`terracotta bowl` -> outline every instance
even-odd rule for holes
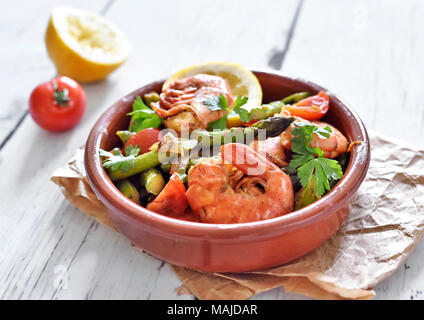
[[[351,141],[361,141],[361,144],[353,148],[348,166],[344,176],[332,190],[320,200],[302,209],[280,217],[257,222],[230,225],[198,223],[179,220],[154,213],[130,201],[115,187],[102,167],[98,154],[99,148],[108,150],[120,144],[115,132],[127,128],[129,119],[126,115],[129,111],[136,96],[152,91],[160,92],[163,81],[153,82],[129,94],[110,107],[95,124],[87,140],[85,151],[85,165],[89,182],[95,193],[107,207],[114,226],[134,244],[148,253],[169,263],[193,269],[216,272],[238,272],[255,270],[284,264],[302,256],[318,247],[335,233],[350,212],[352,198],[366,175],[370,159],[370,148],[367,132],[361,120],[342,100],[322,87],[307,81],[264,72],[255,72],[263,88],[264,102],[280,99],[295,92],[304,91],[315,93],[321,90],[328,91],[330,98],[330,111],[323,120],[335,125]]]

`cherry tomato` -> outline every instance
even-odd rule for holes
[[[124,151],[128,145],[137,146],[140,148],[140,154],[142,154],[148,152],[150,147],[155,143],[159,141],[160,130],[155,128],[147,128],[137,133],[130,137],[130,138],[125,145],[123,149]]]
[[[81,86],[75,81],[70,78],[62,76],[39,85],[32,91],[29,102],[29,110],[32,117],[37,124],[44,129],[55,132],[65,131],[75,126],[81,119],[85,111],[86,105],[86,96]]]
[[[324,92],[320,91],[317,95],[306,98],[298,102],[293,105],[284,106],[284,110],[288,112],[293,116],[297,116],[310,121],[320,120],[327,112],[329,109],[329,99],[328,95]]]
[[[177,217],[183,216],[188,205],[188,201],[186,197],[186,189],[183,183],[180,179],[177,174],[173,174],[168,182],[164,188],[154,200],[148,204],[146,208],[155,212],[161,214],[168,216]]]

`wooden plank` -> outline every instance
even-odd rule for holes
[[[324,1],[305,1],[299,17],[290,48],[282,67],[282,72],[311,80],[322,85],[347,100],[360,115],[367,127],[423,147],[424,121],[424,105],[421,101],[422,93],[422,85],[424,45],[422,39],[424,28],[420,18],[424,13],[424,2],[412,0],[404,1],[338,1],[326,0]],[[423,267],[424,243],[421,242],[407,260],[405,266],[375,288],[378,299],[423,299],[422,290],[424,286],[424,275],[421,271]]]
[[[4,299],[24,298],[37,299],[89,298],[106,299],[116,298],[133,299],[149,299],[162,298],[191,299],[191,295],[178,296],[174,289],[181,284],[168,266],[155,258],[141,254],[122,236],[115,233],[74,209],[63,197],[56,185],[48,181],[55,168],[63,165],[79,145],[83,144],[93,124],[106,107],[125,94],[150,81],[166,77],[181,67],[203,60],[231,60],[254,66],[266,66],[274,51],[282,48],[297,4],[295,1],[246,1],[242,3],[234,1],[191,1],[178,4],[171,1],[165,3],[122,1],[112,3],[105,15],[122,28],[133,44],[133,53],[128,62],[105,81],[84,86],[87,96],[87,112],[78,127],[71,131],[61,134],[51,134],[40,130],[28,116],[2,151],[3,160],[0,165],[3,174],[0,189],[0,212],[4,213],[0,227],[0,297]],[[42,52],[43,44],[37,42],[33,47]],[[23,100],[27,90],[22,90],[19,98]],[[34,74],[26,74],[38,83]]]
[[[423,146],[424,122],[424,107],[420,100],[422,89],[420,80],[424,71],[424,66],[421,62],[424,51],[424,45],[421,40],[424,29],[419,17],[424,11],[423,2],[414,0],[402,1],[376,1],[344,2],[327,0],[322,2],[306,1],[297,25],[290,51],[283,66],[284,72],[306,78],[323,85],[347,100],[359,114],[368,127],[398,138]]]

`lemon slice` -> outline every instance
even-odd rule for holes
[[[170,77],[163,85],[162,89],[166,89],[172,82],[191,76],[198,74],[207,74],[219,76],[227,80],[231,88],[233,96],[248,96],[248,102],[243,106],[248,110],[253,107],[258,106],[262,104],[262,88],[256,76],[250,71],[241,65],[239,64],[227,62],[207,62],[200,64],[191,66],[179,71]],[[227,119],[227,124],[229,127],[238,126],[242,123],[238,116],[230,116]]]
[[[125,62],[128,57],[131,50],[129,42],[123,34],[110,22],[101,16],[89,11],[63,6],[58,6],[53,9],[48,25],[45,37],[47,50],[51,59],[55,63],[58,73],[62,75],[68,76],[80,82],[86,82],[97,81],[105,78],[113,71]]]

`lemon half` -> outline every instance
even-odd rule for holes
[[[103,17],[95,13],[89,11],[63,6],[58,6],[53,9],[48,25],[45,38],[48,54],[55,64],[59,74],[67,76],[81,82],[88,82],[102,80],[126,61],[131,50],[130,44],[122,32],[117,29],[112,23]]]

